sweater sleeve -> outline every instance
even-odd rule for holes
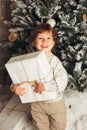
[[[58,91],[64,91],[67,86],[68,81],[67,74],[67,73],[61,62],[59,61],[58,65],[57,63],[56,65],[53,73],[55,74],[53,74],[54,76],[55,81],[58,86]]]
[[[53,62],[52,65],[51,63],[53,70],[52,68],[53,76],[53,77],[51,81],[50,82],[46,82],[45,85],[45,90],[48,91],[52,91],[56,92],[60,91],[60,92],[65,90],[66,87],[68,82],[67,73],[60,60],[56,58]]]

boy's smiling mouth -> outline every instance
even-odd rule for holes
[[[41,45],[41,48],[48,48],[48,46],[46,45]]]

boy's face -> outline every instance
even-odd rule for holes
[[[43,51],[48,54],[49,53],[50,53],[55,43],[53,38],[51,30],[50,32],[48,31],[44,31],[46,32],[39,33],[36,38],[34,42],[32,43],[34,47],[36,47],[37,50]]]

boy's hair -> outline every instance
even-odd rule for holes
[[[30,35],[30,39],[32,43],[36,38],[39,33],[42,33],[46,31],[50,32],[51,30],[53,38],[54,42],[55,40],[55,32],[53,28],[47,23],[43,23],[41,24],[36,26],[33,30]]]
[[[53,38],[54,42],[55,40],[55,32],[53,28],[47,23],[44,23],[40,24],[35,27],[34,28],[31,32],[30,34],[30,38],[28,39],[30,39],[30,43],[28,47],[27,46],[27,51],[30,52],[32,52],[37,51],[36,47],[32,46],[32,42],[34,42],[36,38],[39,33],[42,33],[46,31],[50,32],[51,30]],[[53,53],[54,48],[53,46],[52,51]]]

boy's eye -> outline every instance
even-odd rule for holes
[[[47,39],[51,39],[49,36]]]
[[[40,39],[42,39],[42,37],[37,38]]]
[[[45,39],[51,40],[50,39],[52,38],[50,37],[45,38],[41,37],[38,37],[38,39],[42,39],[40,40]]]

